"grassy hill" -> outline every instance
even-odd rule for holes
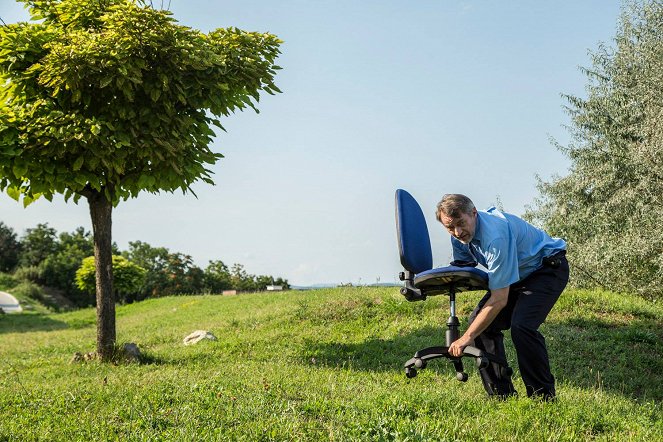
[[[469,382],[459,384],[449,362],[433,362],[414,379],[405,379],[401,365],[419,348],[441,343],[448,311],[447,297],[436,297],[420,303],[406,303],[394,288],[346,288],[314,291],[228,296],[170,297],[117,307],[118,341],[138,343],[147,360],[140,364],[103,365],[97,362],[69,363],[74,352],[93,351],[96,333],[93,309],[63,313],[32,312],[20,315],[0,315],[0,441],[61,440],[450,440],[663,440],[663,307],[632,297],[596,291],[566,291],[544,327],[558,384],[559,401],[551,404],[528,400],[517,372],[514,381],[522,396],[505,402],[487,400],[476,371],[468,360]],[[184,347],[181,339],[198,328],[212,331],[219,339]],[[481,295],[476,293],[459,296],[459,316],[465,319]],[[513,349],[509,346],[511,361],[515,368]]]

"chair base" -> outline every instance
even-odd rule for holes
[[[461,357],[452,356],[448,351],[449,347],[445,346],[430,347],[417,351],[413,357],[404,364],[405,373],[408,378],[414,378],[417,374],[417,369],[425,369],[429,360],[444,358],[449,359],[452,363],[456,372],[456,378],[462,382],[466,382],[469,376],[464,371],[462,357],[473,357],[477,368],[486,368],[492,361],[502,366],[502,375],[510,377],[514,371],[508,365],[507,361],[503,359],[472,346],[466,346]]]

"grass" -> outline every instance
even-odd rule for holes
[[[558,402],[544,403],[521,397],[502,402],[487,400],[478,376],[468,361],[469,382],[459,384],[449,363],[434,361],[414,379],[405,379],[401,364],[420,348],[441,343],[448,310],[446,297],[435,297],[420,303],[406,303],[394,288],[346,288],[315,291],[231,296],[194,296],[162,298],[117,308],[118,341],[138,343],[150,362],[141,364],[106,365],[95,362],[69,364],[74,352],[93,351],[96,333],[93,309],[58,314],[38,312],[0,317],[0,441],[63,440],[248,440],[432,440],[556,441],[561,440],[663,440],[663,307],[637,298],[596,291],[566,291],[543,327],[558,383]],[[219,339],[185,347],[182,339],[198,328],[212,331]],[[466,318],[481,295],[476,293],[459,296],[459,317]],[[524,393],[517,371],[514,384]],[[508,349],[514,367],[513,348]]]
[[[59,306],[47,297],[44,292],[43,288],[28,280],[21,279],[6,273],[0,272],[0,291],[7,291],[17,299],[25,311],[32,311],[40,313],[47,313],[51,310],[59,310]]]

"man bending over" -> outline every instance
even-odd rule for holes
[[[516,350],[519,369],[529,397],[541,397],[547,401],[555,398],[555,380],[551,372],[545,339],[538,330],[546,318],[567,284],[569,275],[569,267],[565,256],[566,244],[564,240],[552,237],[518,217],[492,208],[485,211],[478,211],[470,199],[462,194],[446,194],[438,204],[436,217],[452,236],[453,265],[475,265],[480,264],[486,268],[489,275],[489,290],[471,314],[467,331],[449,347],[449,353],[457,357],[462,355],[464,347],[471,345],[506,359],[502,331],[510,328],[512,340]],[[493,363],[479,371],[487,394],[502,398],[517,394],[509,376],[502,375],[498,364]]]

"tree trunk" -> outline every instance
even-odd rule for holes
[[[104,193],[94,192],[87,197],[90,208],[93,232],[96,284],[97,341],[97,353],[103,362],[110,361],[113,355],[116,341],[115,308],[113,285],[112,262],[112,205],[105,197]]]

